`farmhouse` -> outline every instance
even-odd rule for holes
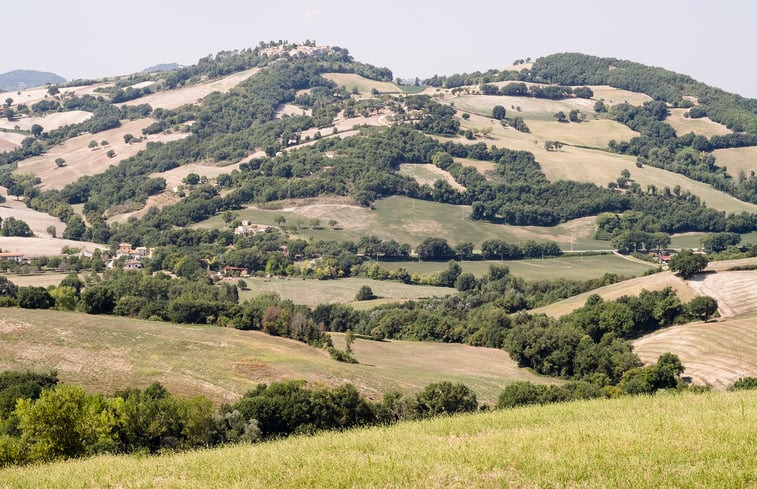
[[[135,250],[130,243],[120,243],[117,248],[115,256],[118,258],[122,256],[125,256],[131,259],[137,260],[146,257],[150,255],[149,249],[145,247],[137,247]]]
[[[223,269],[224,276],[229,277],[238,276],[245,277],[249,277],[249,272],[248,268],[229,266],[225,266]]]
[[[242,221],[242,225],[235,227],[234,234],[247,236],[252,234],[252,235],[263,232],[271,232],[274,228],[270,226],[264,225],[256,225],[251,223],[251,221]]]
[[[23,253],[3,252],[1,253],[0,254],[0,261],[14,261],[18,263],[22,263],[24,259],[23,257],[24,257]]]
[[[135,260],[131,259],[133,260],[127,260],[124,262],[123,269],[126,270],[136,270],[141,269],[143,268],[143,264],[139,260]]]

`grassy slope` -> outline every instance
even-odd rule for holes
[[[538,280],[562,278],[581,280],[586,280],[600,277],[606,273],[616,273],[626,276],[636,276],[655,266],[621,258],[615,255],[601,255],[597,256],[565,256],[560,258],[504,261],[465,261],[460,263],[464,272],[470,272],[479,277],[488,272],[490,265],[504,265],[509,267],[511,274],[529,280]],[[441,271],[447,268],[447,262],[432,262],[402,261],[400,262],[382,262],[382,266],[388,269],[406,268],[410,273],[429,274]]]
[[[404,91],[392,82],[383,82],[368,79],[356,74],[344,73],[324,73],[322,77],[334,82],[339,86],[345,86],[348,91],[352,91],[356,87],[361,96],[371,96],[371,92],[374,88],[380,92],[385,93],[400,93]]]
[[[443,488],[560,487],[604,488],[716,487],[747,488],[757,485],[757,391],[732,393],[666,395],[568,403],[438,419],[307,437],[296,437],[274,442],[153,457],[98,457],[93,459],[0,470],[0,487],[161,487],[165,488],[322,487],[400,488],[413,487]]]
[[[483,399],[492,402],[505,385],[516,380],[555,382],[518,368],[503,350],[437,343],[356,341],[353,347],[359,365],[346,364],[332,360],[326,352],[295,341],[274,337],[258,332],[248,332],[213,326],[179,325],[106,316],[93,316],[77,313],[6,308],[0,317],[0,370],[57,369],[62,382],[80,384],[92,392],[110,392],[130,386],[146,386],[155,381],[161,382],[172,392],[182,395],[205,395],[218,402],[234,400],[258,383],[302,378],[312,385],[336,385],[350,381],[366,396],[379,399],[382,393],[392,389],[419,390],[428,383],[448,379],[464,382]]]
[[[609,242],[593,240],[591,236],[594,230],[594,218],[587,218],[571,221],[555,227],[539,227],[533,226],[519,227],[469,220],[470,207],[439,203],[394,196],[375,202],[375,210],[343,203],[329,203],[326,199],[295,203],[285,202],[280,210],[249,208],[238,211],[239,218],[259,223],[273,225],[277,216],[284,216],[289,227],[299,222],[307,226],[312,218],[320,218],[324,227],[330,219],[338,220],[339,229],[333,230],[327,227],[320,229],[302,229],[297,232],[301,237],[329,240],[356,240],[368,234],[384,239],[394,239],[402,243],[416,245],[428,237],[439,237],[447,239],[452,245],[468,240],[478,246],[487,239],[503,239],[513,242],[529,239],[558,241],[563,249],[570,249],[570,241],[574,238],[574,250],[601,249],[610,250]],[[220,229],[226,226],[219,215],[199,223],[195,227]]]
[[[249,290],[240,292],[240,300],[244,300],[266,292],[275,292],[279,294],[285,299],[289,299],[298,304],[313,306],[323,303],[347,303],[354,302],[355,296],[360,288],[365,285],[369,286],[379,299],[375,301],[365,301],[360,303],[369,306],[381,302],[390,301],[394,302],[436,296],[444,296],[456,293],[454,288],[442,287],[409,285],[394,281],[380,281],[363,278],[348,278],[326,281],[293,279],[262,279],[255,278],[246,280]]]
[[[716,158],[716,164],[719,166],[726,166],[729,174],[735,178],[738,178],[739,172],[743,171],[748,178],[752,171],[757,171],[757,146],[749,146],[751,147],[734,148],[715,150],[713,153]]]

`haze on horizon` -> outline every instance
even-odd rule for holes
[[[160,2],[136,0],[126,3],[96,2],[92,0],[55,1],[40,0],[32,7],[17,1],[0,8],[4,21],[6,49],[0,60],[0,73],[18,69],[50,70],[68,79],[93,78],[134,73],[154,64],[175,62],[188,65],[211,53],[257,46],[259,41],[282,40],[301,42],[309,38],[319,43],[347,48],[357,60],[392,69],[396,77],[411,78],[501,68],[518,59],[568,51],[627,59],[687,74],[702,82],[757,99],[757,66],[746,62],[745,50],[753,44],[752,25],[757,16],[757,3],[732,1],[715,2],[674,0],[665,2],[642,0],[630,4],[576,0],[569,3],[545,0],[536,7],[526,2],[480,2],[447,6],[439,1],[400,2],[393,0],[358,7],[349,1],[319,2],[292,1],[282,4],[218,0],[214,2],[168,0]]]

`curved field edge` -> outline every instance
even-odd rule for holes
[[[527,380],[539,383],[555,383],[559,380],[538,376],[518,366],[504,350],[431,342],[388,341],[381,342],[359,339],[352,345],[355,358],[361,363],[355,365],[334,361],[327,352],[293,340],[275,337],[259,332],[203,325],[182,325],[109,316],[57,311],[4,308],[0,317],[0,370],[57,370],[62,382],[82,385],[87,391],[109,393],[129,387],[145,387],[153,382],[160,382],[172,393],[184,396],[205,395],[217,403],[232,402],[259,383],[296,379],[304,379],[310,386],[334,386],[350,382],[367,398],[380,399],[385,392],[395,389],[410,392],[421,390],[426,384],[447,380],[466,383],[484,402],[493,403],[503,388],[512,381]]]
[[[664,487],[711,487],[750,488],[757,482],[757,390],[731,393],[683,394],[587,401],[495,411],[380,427],[299,437],[255,445],[244,445],[155,457],[103,456],[90,459],[0,470],[0,487],[120,487],[207,488],[278,487],[351,487],[374,488],[424,487],[494,488],[509,487],[655,488]]]

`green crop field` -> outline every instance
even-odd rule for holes
[[[488,272],[490,265],[504,265],[509,267],[511,274],[529,280],[540,280],[562,278],[580,280],[586,280],[600,277],[606,273],[616,273],[630,278],[643,274],[646,270],[654,268],[654,264],[644,264],[613,255],[577,256],[567,256],[556,258],[503,261],[494,260],[480,261],[467,261],[459,262],[464,272],[468,272],[480,276]],[[406,268],[410,273],[426,275],[442,271],[447,268],[447,262],[398,261],[400,262],[381,262],[382,266],[388,269]]]
[[[528,239],[557,241],[563,249],[569,250],[573,239],[573,250],[610,250],[610,242],[591,239],[594,229],[594,218],[582,218],[553,227],[540,227],[534,226],[518,227],[468,219],[471,207],[446,204],[395,196],[376,201],[375,210],[343,203],[331,203],[327,200],[316,200],[299,203],[284,202],[281,210],[249,208],[238,211],[239,218],[273,226],[278,215],[285,217],[288,230],[301,237],[327,240],[356,241],[361,237],[370,235],[383,239],[392,239],[415,246],[428,237],[439,237],[447,239],[452,245],[467,241],[473,242],[477,247],[484,241],[490,239],[502,239],[512,242],[520,242]],[[226,226],[219,214],[194,226],[201,228],[221,229]],[[311,219],[320,219],[321,229],[312,229]],[[337,229],[332,229],[326,225],[331,218],[338,222]],[[290,229],[300,223],[304,228]]]
[[[445,287],[410,285],[394,281],[381,281],[364,278],[345,278],[337,280],[304,280],[300,278],[283,279],[273,278],[268,279],[256,278],[245,279],[249,289],[240,292],[240,300],[244,300],[257,295],[268,292],[276,292],[285,299],[289,299],[298,304],[313,306],[324,303],[345,303],[354,302],[358,290],[363,286],[369,286],[378,298],[375,300],[359,302],[364,307],[369,307],[386,302],[396,302],[426,297],[443,296],[456,293],[456,289]]]
[[[89,487],[234,488],[408,488],[413,487],[436,488],[611,488],[656,489],[667,487],[748,489],[757,486],[757,390],[731,393],[675,394],[577,402],[530,407],[404,423],[398,425],[294,437],[279,441],[150,457],[111,456],[0,470],[0,487],[41,487],[50,488]]]
[[[234,401],[257,384],[292,379],[304,379],[311,385],[335,385],[351,382],[366,396],[376,400],[389,390],[418,391],[429,383],[448,379],[463,382],[477,392],[482,400],[492,403],[505,385],[518,379],[542,383],[555,383],[554,379],[539,376],[518,367],[503,350],[445,343],[392,341],[380,342],[358,339],[353,345],[354,355],[360,363],[355,365],[335,361],[324,351],[293,340],[270,336],[264,333],[203,325],[180,325],[82,313],[4,308],[0,317],[0,370],[57,370],[63,382],[83,385],[87,391],[108,393],[128,387],[145,387],[153,382],[161,382],[170,391],[183,396],[205,395],[218,403]]]
[[[391,82],[383,82],[368,79],[356,74],[346,73],[323,73],[322,77],[330,80],[340,86],[345,86],[349,92],[356,88],[362,96],[370,96],[373,88],[382,93],[399,93],[404,92],[398,86]]]

